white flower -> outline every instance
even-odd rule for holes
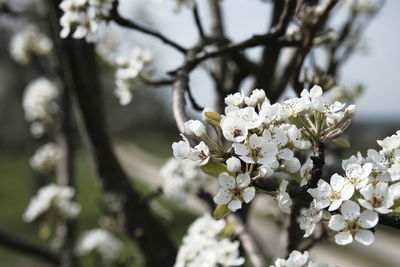
[[[372,164],[370,163],[366,163],[362,166],[359,164],[353,163],[355,164],[348,164],[345,169],[346,173],[346,178],[347,182],[348,182],[356,188],[354,189],[359,189],[363,187],[367,184],[369,180],[368,178],[372,170]]]
[[[95,229],[85,232],[78,242],[76,249],[76,253],[81,256],[94,252],[101,257],[104,261],[109,263],[116,260],[120,251],[122,248],[122,242],[115,238],[113,234],[106,230],[102,229]]]
[[[60,34],[60,38],[66,38],[71,33],[71,29],[73,29],[72,37],[77,39],[86,38],[86,41],[91,42],[95,41],[95,35],[98,29],[98,25],[103,22],[105,22],[105,18],[109,15],[109,13],[112,8],[113,0],[68,0],[64,0],[59,5],[60,9],[64,12],[60,19],[60,24],[62,28]]]
[[[116,87],[114,93],[119,100],[121,105],[126,105],[130,103],[133,96],[133,92],[135,88],[141,86],[143,82],[140,78],[144,75],[146,75],[146,68],[152,61],[153,57],[150,51],[139,47],[134,47],[131,52],[128,58],[117,58],[116,62],[117,68],[115,74],[115,81]]]
[[[191,150],[189,154],[189,159],[190,159],[198,164],[198,166],[201,166],[207,164],[210,158],[210,153],[209,149],[206,144],[202,141],[199,144],[192,149]]]
[[[173,153],[174,157],[178,159],[184,159],[188,158],[191,151],[191,148],[189,142],[186,137],[182,134],[181,135],[181,136],[183,140],[178,142],[174,142],[172,145]]]
[[[222,187],[214,198],[214,202],[220,205],[224,205],[228,204],[229,209],[234,212],[242,207],[242,201],[248,203],[254,198],[255,194],[255,187],[249,187],[251,181],[250,177],[248,173],[243,173],[238,175],[236,179],[226,173],[221,173],[218,178],[219,183]]]
[[[257,134],[252,134],[249,139],[248,144],[245,145],[240,143],[234,143],[233,146],[235,150],[235,154],[237,154],[244,162],[248,163],[269,164],[274,161],[276,161],[276,156],[278,153],[278,148],[276,144],[272,142],[265,142],[264,138],[260,136],[257,136]]]
[[[242,94],[238,92],[237,93],[226,96],[224,100],[226,105],[229,106],[240,106],[243,102],[244,98]]]
[[[286,191],[288,183],[288,181],[286,180],[282,180],[282,181],[279,188],[277,197],[278,205],[279,209],[283,212],[287,214],[290,214],[291,212],[291,207],[293,203],[289,195]]]
[[[350,200],[346,200],[343,204],[341,208],[341,215],[339,214],[333,215],[330,220],[328,226],[333,230],[339,232],[339,233],[335,235],[335,242],[340,245],[345,245],[350,243],[353,241],[353,237],[357,241],[365,245],[369,245],[373,243],[374,239],[374,234],[369,229],[375,227],[378,222],[378,215],[375,211],[365,210],[360,215],[360,208],[358,204]]]
[[[387,154],[393,151],[394,149],[399,148],[400,148],[400,130],[393,135],[388,137],[387,137],[382,140],[378,140],[377,142],[382,148],[384,153]]]
[[[235,116],[227,116],[223,117],[220,123],[222,131],[224,136],[228,141],[237,142],[241,142],[245,140],[248,134],[248,129],[245,121],[242,119]]]
[[[238,158],[234,157],[231,157],[226,160],[227,168],[230,172],[238,172],[240,171],[242,166],[241,167],[241,162]]]
[[[357,199],[360,205],[369,210],[374,210],[382,214],[386,214],[391,212],[392,210],[390,209],[394,203],[394,199],[390,193],[389,186],[387,183],[382,182],[378,182],[375,187],[371,184],[368,185],[360,189],[360,193],[361,193],[364,199]],[[396,187],[392,187],[392,189]]]
[[[357,152],[357,156],[353,155],[349,158],[342,161],[342,167],[345,171],[348,167],[346,167],[352,164],[359,164],[363,163],[364,160],[360,152]]]
[[[239,108],[235,106],[228,106],[225,108],[225,112],[226,116],[241,119],[246,123],[246,128],[251,129],[258,128],[263,122],[264,118],[262,114],[261,115],[257,114],[254,107],[251,107]]]
[[[302,208],[300,212],[300,217],[298,218],[298,222],[300,225],[300,229],[305,231],[304,238],[309,237],[313,232],[315,228],[316,223],[318,223],[322,218],[322,214],[323,216],[322,210],[316,208],[316,202],[314,199],[311,203],[309,208]]]
[[[80,205],[72,200],[74,198],[75,192],[73,188],[65,186],[60,186],[53,184],[51,184],[44,187],[40,188],[36,195],[32,198],[25,213],[24,212],[23,218],[25,221],[30,222],[50,211],[57,215],[66,218],[74,218],[79,214],[80,210]]]
[[[293,145],[295,147],[302,150],[306,150],[310,148],[311,146],[311,144],[309,140],[303,139],[302,134],[300,129],[298,129],[295,125],[291,125],[289,126],[288,126],[285,132],[286,132],[288,137],[290,141]]]
[[[207,134],[205,125],[201,122],[197,120],[190,120],[184,123],[185,134],[199,137],[203,136]]]
[[[354,193],[354,188],[351,184],[347,183],[345,179],[341,176],[335,173],[331,178],[330,184],[321,179],[318,182],[318,187],[309,189],[307,191],[316,201],[316,206],[319,210],[329,206],[328,210],[333,211],[337,209],[341,206],[342,202],[351,198]]]
[[[186,235],[183,239],[182,245],[179,249],[174,267],[214,267],[221,266],[225,267],[232,266],[242,266],[244,262],[244,258],[240,257],[239,248],[240,244],[239,241],[231,241],[228,237],[224,235],[223,230],[225,228],[226,224],[224,220],[215,220],[210,215],[206,214],[194,221],[190,226]]]
[[[246,105],[251,106],[255,106],[260,103],[263,103],[266,97],[265,91],[262,89],[254,89],[249,97],[246,96],[244,99]]]
[[[49,173],[55,170],[60,159],[60,151],[58,147],[53,143],[49,143],[42,146],[37,150],[32,158],[31,157],[30,163],[31,167],[36,170],[45,173]]]
[[[29,83],[25,90],[23,97],[22,105],[24,110],[26,120],[29,122],[37,122],[36,125],[41,124],[41,131],[34,131],[33,134],[43,133],[46,127],[53,122],[54,116],[57,112],[59,108],[56,102],[59,92],[56,84],[45,78],[41,77],[34,80]]]
[[[187,199],[192,195],[195,195],[201,187],[205,185],[206,179],[204,175],[197,167],[196,163],[188,159],[184,160],[180,160],[173,158],[171,158],[164,164],[160,171],[160,173],[163,179],[162,187],[163,189],[163,193],[169,198],[176,199],[180,201],[179,203],[185,204]]]
[[[32,25],[28,25],[22,30],[13,35],[11,39],[9,48],[11,56],[14,60],[22,64],[26,64],[30,62],[33,56],[42,56],[46,55],[51,51],[52,47],[52,43],[50,39],[42,33],[39,30],[36,26]]]
[[[301,98],[304,104],[308,107],[313,109],[320,110],[322,105],[323,100],[322,97],[323,91],[321,87],[317,85],[315,85],[309,90],[311,91],[307,91],[305,88],[301,93]]]
[[[287,260],[278,258],[275,262],[275,265],[271,265],[270,267],[329,267],[329,265],[325,263],[321,262],[322,263],[315,263],[310,260],[308,250],[303,253],[302,253],[296,250],[293,250],[289,255],[289,256]]]

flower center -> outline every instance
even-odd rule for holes
[[[372,200],[372,204],[374,208],[376,208],[381,207],[383,203],[383,199],[378,197],[374,197]]]
[[[357,220],[353,220],[351,221],[347,221],[347,225],[345,229],[345,231],[347,231],[353,235],[354,237],[355,235],[358,231],[359,231],[360,227]]]
[[[235,138],[242,135],[242,131],[239,129],[235,129],[233,132],[233,134],[234,138]]]
[[[329,196],[329,200],[332,202],[340,199],[341,197],[340,193],[336,191],[331,191]]]
[[[199,158],[204,159],[208,158],[206,157],[208,156],[204,153],[203,149],[201,152],[200,150],[199,157]]]
[[[256,161],[260,156],[261,148],[259,147],[255,147],[257,148],[253,148],[251,152],[251,157],[254,158],[252,159]]]

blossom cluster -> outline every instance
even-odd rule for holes
[[[169,198],[179,200],[179,203],[186,203],[188,199],[192,196],[197,194],[202,187],[206,185],[207,177],[198,169],[196,164],[189,160],[179,160],[174,158],[170,158],[164,165],[161,169],[160,173],[163,179],[162,188],[165,195]]]
[[[379,220],[379,214],[389,214],[396,211],[396,200],[400,198],[400,130],[395,134],[377,142],[383,148],[379,151],[369,149],[365,158],[359,153],[355,156],[351,156],[349,159],[343,160],[342,165],[345,173],[343,176],[336,173],[331,177],[329,183],[321,179],[318,183],[318,188],[307,189],[314,199],[309,209],[304,209],[299,220],[301,229],[305,230],[305,237],[310,236],[315,228],[315,224],[323,219],[322,210],[326,208],[331,212],[340,209],[340,214],[335,214],[330,216],[328,227],[338,233],[334,236],[337,244],[344,245],[351,243],[353,239],[365,245],[369,245],[373,243],[374,239],[374,235],[371,229],[375,227]]]
[[[54,171],[60,159],[60,149],[53,143],[49,143],[40,147],[35,153],[32,157],[30,161],[30,164],[32,168],[43,173],[50,173]]]
[[[29,63],[32,59],[34,57],[47,55],[51,51],[52,47],[52,41],[35,26],[33,25],[29,25],[22,30],[14,34],[11,39],[9,46],[10,53],[12,58],[16,61],[21,64],[25,64]]]
[[[91,253],[95,253],[100,256],[102,260],[108,263],[115,261],[117,259],[118,255],[122,248],[122,242],[117,239],[112,233],[104,229],[98,228],[85,232],[79,240],[75,250],[77,254],[81,256],[86,255]]]
[[[269,266],[272,267],[329,267],[329,264],[323,262],[317,263],[311,261],[309,255],[308,250],[303,253],[302,253],[296,250],[295,250],[290,253],[288,258],[287,259],[283,259],[279,258],[275,261],[274,265]]]
[[[64,39],[72,33],[72,38],[79,39],[86,38],[87,41],[95,41],[95,33],[96,33],[100,24],[106,20],[112,8],[113,0],[63,0],[60,4],[60,8],[64,13],[60,19],[60,24],[62,28],[60,35]]]
[[[207,214],[194,221],[189,228],[187,234],[183,239],[183,243],[178,252],[176,260],[175,267],[203,267],[232,266],[242,266],[244,262],[244,258],[240,257],[239,251],[240,241],[232,241],[229,237],[224,234],[224,229],[229,225],[223,220],[215,220]]]
[[[134,89],[146,80],[146,76],[148,75],[148,66],[152,61],[153,57],[150,51],[139,47],[134,47],[131,52],[129,58],[117,58],[116,65],[117,65],[117,69],[115,74],[116,88],[114,92],[118,99],[121,105],[126,105],[130,103],[132,99]]]
[[[30,129],[33,136],[38,137],[42,136],[52,124],[54,122],[55,116],[59,109],[58,105],[57,100],[59,94],[59,90],[55,83],[51,81],[44,77],[40,77],[31,81],[26,88],[23,96],[22,105],[24,110],[25,118],[31,125]]]
[[[263,90],[255,89],[250,96],[245,96],[241,93],[229,94],[225,99],[226,108],[223,115],[208,109],[203,110],[203,121],[213,127],[219,140],[215,141],[209,136],[206,125],[197,120],[189,120],[184,124],[185,134],[182,141],[173,143],[172,147],[174,156],[179,159],[189,159],[197,163],[203,171],[211,173],[218,178],[221,188],[213,200],[219,205],[226,205],[232,212],[241,208],[243,202],[248,203],[255,197],[255,188],[251,186],[251,181],[262,177],[266,178],[279,174],[288,177],[294,174],[304,173],[304,179],[309,172],[310,162],[302,165],[297,154],[311,149],[311,145],[330,140],[340,135],[349,124],[356,110],[353,105],[346,108],[344,104],[337,102],[330,104],[322,95],[322,88],[316,85],[309,91],[304,89],[299,98],[292,98],[280,103],[271,104]],[[284,212],[289,213],[291,202],[290,198],[286,191],[287,182],[283,181],[279,190],[275,195],[279,206]],[[196,146],[192,146],[186,136],[199,141]]]
[[[61,186],[54,184],[49,184],[44,187],[40,188],[35,196],[31,200],[26,211],[23,216],[23,219],[28,222],[30,222],[47,215],[52,218],[56,217],[67,218],[74,218],[79,214],[81,209],[80,205],[73,200],[75,194],[75,190],[73,188],[65,186]]]

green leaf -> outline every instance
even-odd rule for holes
[[[337,139],[332,140],[332,144],[333,143],[342,148],[349,148],[351,146],[349,142],[345,139],[341,138],[337,138]]]
[[[216,220],[220,220],[221,219],[227,215],[231,212],[227,205],[217,205],[213,213],[214,217]]]
[[[200,167],[201,170],[208,175],[218,177],[219,174],[223,172],[225,172],[229,173],[226,165],[220,162],[219,162],[211,160],[208,163]]]

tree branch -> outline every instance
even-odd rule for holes
[[[193,11],[193,15],[196,26],[201,39],[205,39],[206,38],[202,24],[199,12],[198,7],[196,3],[194,3]]]
[[[36,258],[42,260],[51,264],[58,265],[60,264],[60,260],[57,254],[46,247],[43,246],[22,238],[9,233],[2,229],[0,229],[0,244],[4,246],[7,249],[11,249]]]
[[[109,20],[111,20],[122,26],[132,29],[136,30],[145,34],[147,34],[154,37],[158,39],[179,51],[180,52],[184,54],[187,52],[187,49],[178,44],[160,33],[150,29],[131,20],[126,19],[122,17],[121,16],[118,11],[119,2],[120,1],[116,0],[113,3],[113,7],[111,11],[110,10],[110,15]]]

